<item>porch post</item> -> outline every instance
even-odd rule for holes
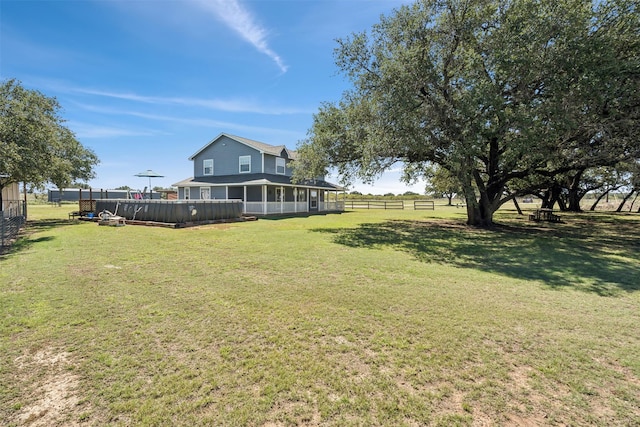
[[[263,214],[266,215],[267,213],[267,186],[265,185],[262,186],[262,190],[263,196],[262,194],[263,208]]]
[[[225,200],[228,200],[228,191],[229,187],[227,186],[225,186]]]
[[[281,192],[280,208],[281,214],[284,212],[284,202],[285,196],[284,191],[284,187],[281,186],[280,188]]]
[[[243,200],[244,212],[246,215],[247,211],[247,189],[246,185],[244,186],[243,187]]]
[[[297,213],[297,200],[298,190],[295,186],[293,189],[294,201],[294,213]]]

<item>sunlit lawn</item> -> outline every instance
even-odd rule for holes
[[[489,231],[464,227],[464,210],[438,206],[436,211],[358,211],[335,215],[280,219],[179,229],[136,226],[100,227],[94,223],[66,220],[70,207],[31,206],[29,232],[0,263],[0,424],[15,425],[239,425],[262,426],[299,425],[639,425],[640,417],[640,215],[593,214],[563,215],[563,224],[535,224],[507,210],[498,214],[499,227]]]

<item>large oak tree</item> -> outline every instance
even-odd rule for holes
[[[83,146],[65,125],[60,115],[60,106],[55,98],[48,97],[38,91],[26,89],[15,78],[0,83],[0,190],[11,183],[21,182],[37,186],[50,182],[59,187],[67,186],[75,180],[90,180],[94,175],[93,167],[98,163],[98,158],[93,151]],[[0,207],[2,201],[0,192]]]
[[[639,14],[634,0],[615,0],[591,3],[583,0],[423,0],[397,10],[367,32],[337,41],[336,64],[354,84],[338,103],[324,103],[316,115],[307,140],[301,142],[295,175],[300,178],[318,176],[334,166],[346,184],[356,177],[370,181],[397,162],[403,163],[406,180],[420,177],[432,162],[458,176],[467,204],[468,224],[480,226],[491,226],[494,212],[506,201],[544,185],[557,174],[596,166],[611,165],[638,154]]]

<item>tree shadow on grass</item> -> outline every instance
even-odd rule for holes
[[[27,221],[26,225],[17,236],[15,240],[10,245],[0,249],[0,261],[4,260],[9,255],[18,253],[29,249],[38,244],[38,243],[50,241],[56,238],[52,236],[46,236],[35,238],[31,238],[34,234],[61,227],[73,226],[79,224],[75,221],[71,222],[67,220],[55,219],[46,219],[48,220]]]
[[[312,231],[334,234],[334,242],[347,246],[372,249],[386,247],[409,253],[421,262],[434,262],[501,274],[520,279],[541,281],[552,288],[571,287],[603,295],[612,295],[620,291],[640,291],[640,263],[634,261],[640,251],[640,234],[637,221],[610,221],[606,219],[590,217],[572,220],[571,224],[557,224],[546,226],[511,223],[497,226],[490,230],[472,228],[458,222],[441,220],[432,221],[393,220],[380,223],[365,223],[356,228],[316,229]]]

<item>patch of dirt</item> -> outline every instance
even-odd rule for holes
[[[549,399],[533,388],[530,382],[530,376],[533,370],[530,366],[513,366],[511,374],[511,382],[506,386],[507,390],[515,396],[525,396],[530,409],[521,402],[513,407],[505,416],[509,423],[515,425],[528,427],[532,427],[547,424],[546,420],[548,415],[544,410],[552,411],[556,409],[557,405],[548,400]],[[557,389],[554,397],[560,398],[567,394],[561,390]]]
[[[19,425],[33,427],[63,425],[68,426],[80,426],[79,418],[73,419],[79,408],[80,399],[78,394],[79,384],[79,377],[72,370],[73,366],[70,353],[57,351],[51,348],[34,353],[18,357],[15,361],[17,371],[18,381],[23,384],[29,384],[22,396],[25,403],[15,415],[11,421]]]
[[[185,227],[185,230],[197,230],[208,229],[223,230],[227,230],[232,228],[231,226],[226,223],[218,223],[216,224],[209,224],[199,225],[195,226]]]
[[[283,417],[287,419],[286,422],[276,421],[269,421],[263,424],[262,427],[283,427],[294,424],[300,426],[312,427],[321,425],[321,417],[317,408],[312,404],[306,404],[303,402],[282,401],[275,404],[270,413],[269,418]]]

